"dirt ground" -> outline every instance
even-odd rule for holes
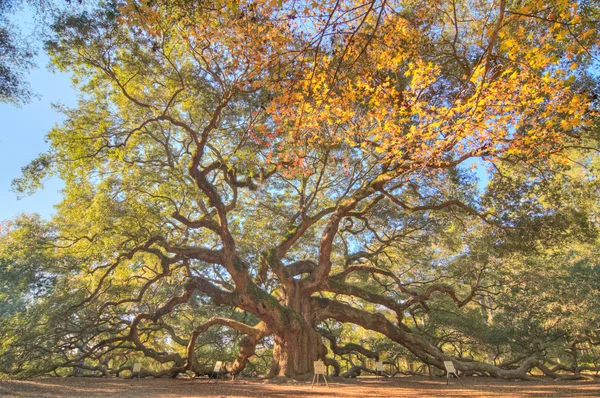
[[[26,397],[30,398],[79,397],[87,398],[104,397],[172,398],[197,397],[309,397],[313,398],[322,397],[364,398],[377,397],[550,397],[600,397],[600,385],[589,381],[555,382],[546,378],[533,381],[509,381],[472,377],[466,379],[461,383],[453,379],[447,387],[445,379],[430,380],[425,377],[403,377],[380,381],[369,379],[330,383],[330,388],[321,386],[311,389],[310,383],[300,382],[281,384],[271,384],[258,380],[212,381],[208,383],[206,379],[146,379],[138,380],[87,378],[40,378],[28,380],[0,381],[0,397]]]

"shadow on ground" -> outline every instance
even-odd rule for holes
[[[86,398],[105,397],[173,398],[200,397],[337,397],[347,398],[378,397],[405,397],[409,398],[428,397],[600,397],[600,385],[592,382],[565,382],[557,383],[545,377],[535,381],[508,381],[485,378],[467,378],[461,383],[453,380],[447,387],[445,379],[430,380],[426,378],[414,377],[404,377],[385,381],[377,381],[370,379],[346,383],[330,383],[330,388],[322,386],[311,389],[309,383],[267,384],[260,381],[252,380],[221,381],[208,383],[205,379],[146,379],[139,381],[135,380],[86,378],[41,378],[26,380],[0,382],[0,397],[25,397],[29,398],[48,397],[82,397]]]

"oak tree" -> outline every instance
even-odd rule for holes
[[[473,227],[493,230],[500,241],[521,225],[513,214],[483,199],[473,170],[488,170],[488,178],[499,179],[503,165],[520,166],[525,174],[572,164],[571,152],[597,148],[593,135],[594,110],[592,93],[578,85],[596,64],[598,5],[593,2],[553,1],[372,1],[294,2],[269,0],[249,2],[129,1],[106,4],[81,15],[64,16],[55,23],[56,38],[47,45],[56,67],[71,72],[81,94],[77,107],[63,110],[67,120],[49,133],[51,150],[19,186],[24,190],[40,183],[40,169],[59,175],[67,184],[56,217],[56,245],[79,264],[79,270],[66,276],[65,294],[72,300],[63,338],[78,342],[62,366],[78,366],[84,359],[114,358],[97,366],[105,371],[130,367],[128,353],[138,352],[162,365],[145,374],[173,375],[190,370],[201,372],[196,343],[209,329],[226,328],[242,335],[230,373],[240,373],[263,341],[273,345],[269,375],[294,376],[312,372],[312,362],[320,358],[339,370],[333,356],[356,352],[375,359],[379,355],[357,344],[341,345],[327,325],[353,324],[385,336],[425,363],[443,369],[443,360],[453,360],[458,370],[521,379],[532,366],[543,366],[536,357],[524,358],[515,369],[450,357],[414,326],[411,315],[435,302],[462,308],[483,303],[492,282],[486,277],[487,263],[463,256],[462,273],[449,276],[458,258],[466,253],[461,240]],[[217,315],[199,323],[198,310],[209,305]]]

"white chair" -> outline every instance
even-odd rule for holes
[[[446,369],[447,375],[447,386],[449,383],[449,379],[450,375],[454,375],[458,380],[462,382],[459,377],[457,373],[456,369],[452,361],[444,361],[444,365]]]

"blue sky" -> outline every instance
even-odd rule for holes
[[[36,212],[48,219],[54,212],[53,206],[60,201],[60,191],[63,183],[57,178],[47,182],[44,189],[31,196],[18,200],[16,194],[11,191],[11,181],[21,175],[21,168],[26,165],[40,153],[48,150],[48,145],[45,141],[45,136],[54,125],[62,120],[62,115],[52,108],[52,103],[59,103],[67,105],[74,105],[76,101],[75,91],[71,87],[69,75],[62,73],[52,73],[45,67],[49,63],[47,56],[41,50],[37,60],[38,67],[31,72],[27,78],[33,90],[39,97],[28,104],[19,108],[8,104],[0,103],[0,220],[10,219],[21,213],[31,213]]]
[[[0,220],[10,219],[21,213],[38,213],[48,220],[54,212],[54,205],[60,201],[63,183],[58,179],[49,180],[43,189],[31,196],[20,199],[11,190],[11,183],[13,179],[21,176],[21,169],[43,152],[47,151],[49,146],[45,141],[46,135],[54,125],[60,122],[64,117],[51,107],[53,103],[71,106],[76,104],[76,94],[72,88],[69,75],[65,73],[53,73],[47,68],[49,60],[42,47],[39,36],[40,21],[35,18],[30,8],[22,7],[9,17],[13,24],[38,52],[35,62],[37,67],[24,77],[29,82],[33,92],[37,97],[28,104],[20,107],[0,102]]]

